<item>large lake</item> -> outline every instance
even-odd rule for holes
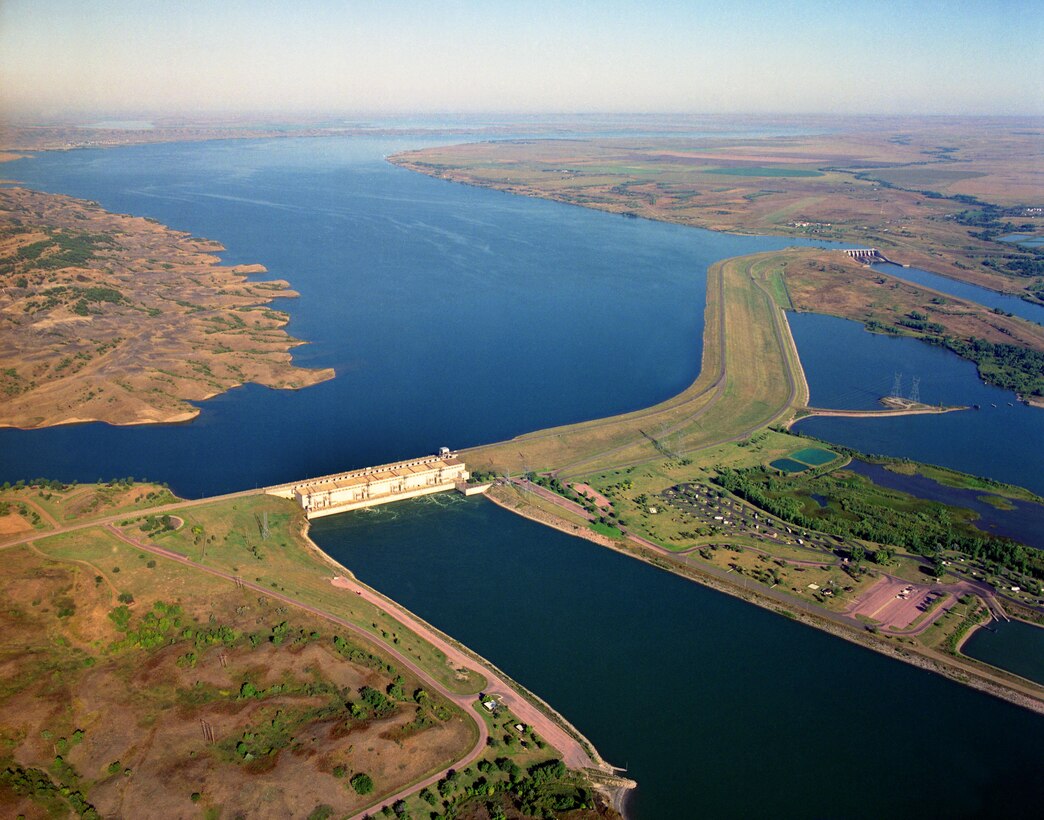
[[[5,165],[5,174],[38,188],[95,199],[107,208],[143,215],[226,244],[229,262],[261,262],[300,291],[289,330],[312,343],[294,353],[299,364],[336,367],[338,379],[296,394],[249,386],[204,403],[201,418],[187,425],[119,429],[97,424],[29,432],[0,430],[0,478],[150,476],[189,497],[277,482],[454,446],[476,445],[537,428],[634,409],[671,396],[692,381],[699,367],[706,266],[719,258],[794,244],[788,240],[725,236],[439,182],[389,166],[382,156],[420,143],[382,140],[305,139],[168,145],[49,154]],[[483,500],[446,497],[318,521],[313,534],[322,546],[374,585],[481,652],[565,713],[614,761],[640,780],[634,816],[959,817],[1013,815],[1043,798],[1034,782],[1041,718],[502,511]],[[992,421],[1014,410],[1001,401],[997,415],[954,414],[979,421],[954,439],[941,432],[948,417],[930,418],[894,447],[915,454],[922,437],[944,456],[985,437],[993,444],[964,468],[1011,479],[1022,468]],[[1023,435],[1041,437],[1044,415],[1027,415]],[[826,397],[816,375],[824,365],[810,365],[814,398]],[[934,366],[945,370],[963,364],[952,357]],[[817,344],[799,337],[803,358]],[[920,390],[933,390],[925,369]]]
[[[112,210],[134,213],[226,244],[228,262],[265,264],[273,277],[287,278],[302,296],[279,306],[292,311],[289,332],[311,343],[293,353],[300,365],[336,368],[337,379],[297,393],[247,386],[203,403],[201,417],[188,425],[116,428],[100,424],[26,432],[0,429],[1,479],[42,476],[83,480],[126,475],[168,481],[177,492],[192,497],[288,481],[453,447],[491,442],[543,427],[599,417],[651,405],[684,389],[699,372],[707,266],[716,259],[794,244],[789,240],[730,236],[640,220],[434,180],[385,163],[384,155],[420,142],[326,138],[172,144],[52,153],[4,165],[5,175],[36,188],[93,199]]]

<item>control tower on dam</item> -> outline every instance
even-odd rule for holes
[[[479,489],[466,486],[469,474],[464,463],[444,449],[440,454],[326,476],[267,489],[267,493],[297,500],[309,519],[455,489],[467,494]]]

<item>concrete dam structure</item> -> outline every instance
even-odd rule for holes
[[[876,248],[866,248],[862,249],[845,249],[843,253],[856,260],[866,264],[870,264],[890,261]]]
[[[469,474],[463,461],[444,450],[440,454],[315,478],[267,489],[268,493],[296,500],[310,519],[434,493],[456,489],[467,495],[484,491],[488,485],[469,487],[467,481]]]

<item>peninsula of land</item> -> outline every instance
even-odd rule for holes
[[[305,369],[292,364],[290,349],[304,343],[286,334],[287,313],[267,307],[273,299],[297,296],[285,281],[252,278],[266,271],[261,265],[223,266],[215,253],[224,249],[219,243],[190,236],[147,219],[108,212],[93,202],[14,187],[0,188],[0,276],[0,426],[31,428],[97,420],[118,425],[187,421],[200,413],[192,404],[249,382],[286,390],[306,387],[334,377],[333,369]]]
[[[544,524],[599,543],[881,652],[1040,712],[1044,710],[1044,687],[966,656],[959,650],[971,631],[995,618],[1044,623],[1041,589],[1044,565],[1039,551],[976,528],[971,512],[891,490],[849,470],[855,452],[786,432],[792,420],[809,412],[807,383],[784,311],[792,307],[783,271],[807,264],[810,252],[791,249],[716,262],[709,270],[702,367],[699,377],[686,391],[660,404],[633,413],[530,433],[505,442],[460,451],[478,479],[502,478],[489,494],[495,502]],[[1000,505],[1043,501],[1026,490],[925,465],[888,462],[894,472],[920,472],[945,485],[980,491]],[[895,414],[949,411],[920,406],[880,411]]]

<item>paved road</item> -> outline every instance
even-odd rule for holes
[[[66,524],[61,524],[50,530],[37,530],[0,545],[0,550],[20,545],[61,533],[73,532],[93,527],[111,524],[144,515],[159,515],[227,500],[263,494],[265,490],[261,488],[192,500],[183,500],[160,506],[137,510],[125,510],[117,514]]]

